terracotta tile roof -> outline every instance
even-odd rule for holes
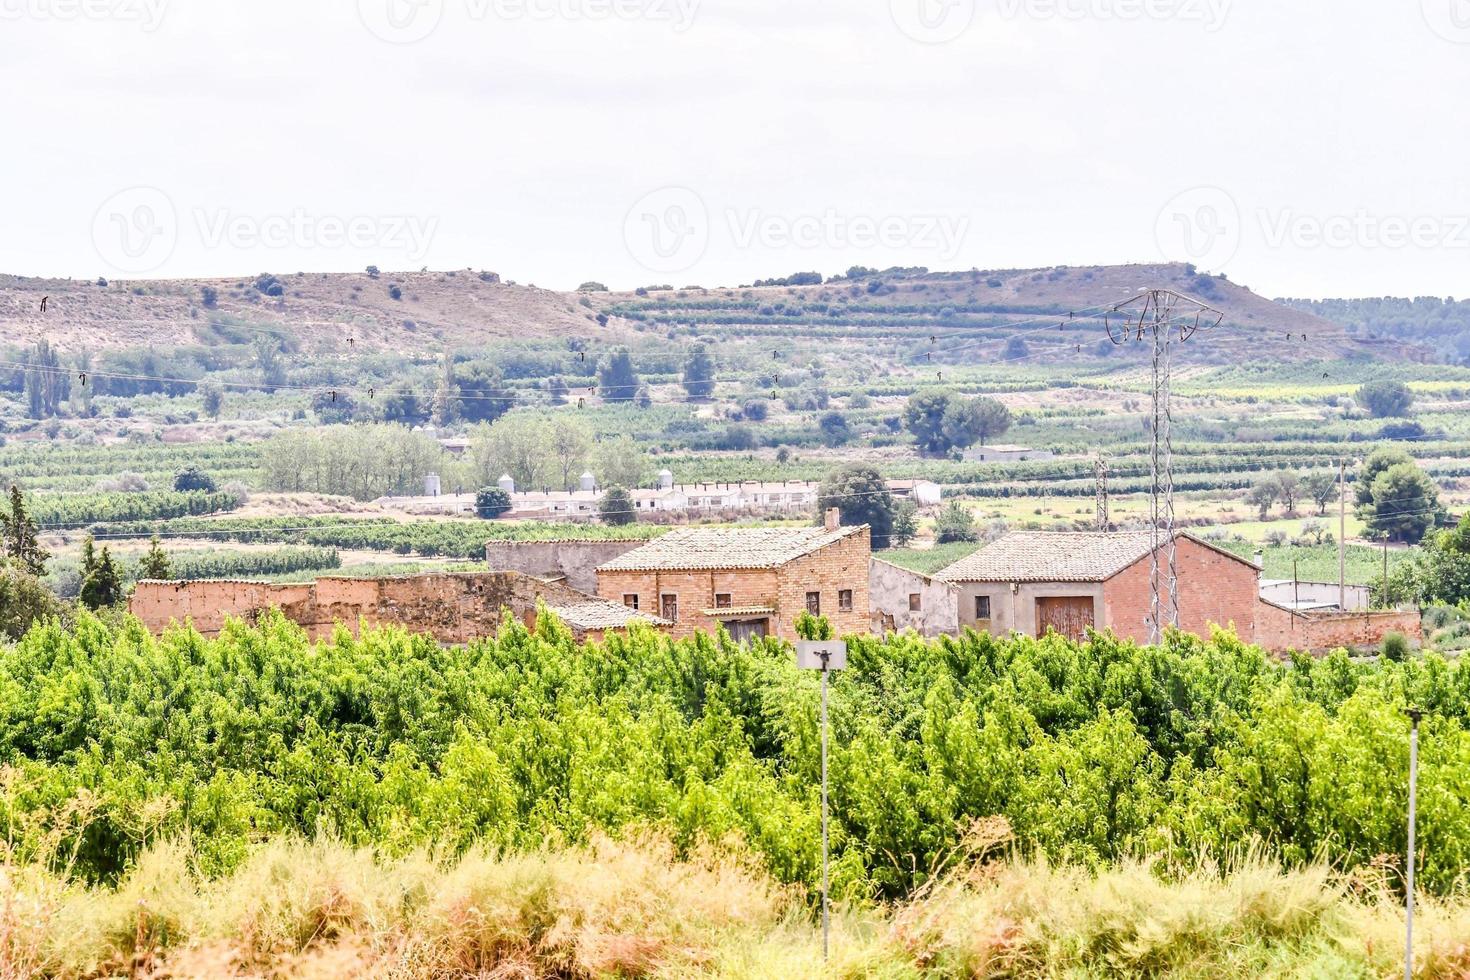
[[[1149,530],[1116,532],[1013,532],[937,573],[936,580],[952,582],[1103,582],[1150,554],[1153,535]],[[1185,537],[1246,564],[1251,563],[1181,530],[1175,537]]]
[[[706,616],[713,618],[748,617],[776,615],[777,609],[773,606],[725,607],[706,608],[701,611]]]
[[[821,527],[751,528],[692,528],[676,530],[599,567],[599,571],[617,571],[759,569],[779,567],[866,529],[865,525],[844,527],[829,531]]]
[[[588,601],[558,605],[548,605],[547,608],[571,626],[583,629],[625,629],[637,621],[660,626],[671,625],[668,621],[645,613],[641,613],[615,602],[590,598]]]

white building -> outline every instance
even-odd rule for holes
[[[1017,445],[999,444],[988,446],[974,446],[964,451],[963,458],[966,462],[1000,463],[1045,460],[1055,459],[1053,451]]]

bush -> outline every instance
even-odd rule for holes
[[[173,486],[176,492],[197,492],[214,493],[217,489],[216,484],[213,478],[196,467],[190,466],[176,475]]]
[[[1403,662],[1408,659],[1410,648],[1409,641],[1404,634],[1397,632],[1390,632],[1383,637],[1381,649],[1381,655],[1387,660],[1394,662]]]
[[[492,519],[497,518],[511,509],[512,503],[509,493],[499,486],[480,489],[476,495],[475,509],[477,516],[483,519]]]

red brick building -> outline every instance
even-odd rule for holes
[[[831,517],[825,527],[751,528],[692,528],[677,530],[602,565],[598,570],[598,595],[673,623],[668,632],[679,638],[723,626],[737,639],[774,635],[795,641],[794,620],[803,610],[828,617],[838,634],[867,632],[870,628],[869,591],[870,534],[867,526],[837,527]]]
[[[1014,532],[947,568],[935,576],[958,590],[959,624],[1003,635],[1013,631],[1035,637],[1052,630],[1079,639],[1087,628],[1110,629],[1119,636],[1147,643],[1150,634],[1152,533],[1146,530],[1134,532]],[[1259,567],[1182,530],[1175,534],[1180,629],[1207,638],[1211,625],[1231,626],[1248,642],[1254,638],[1259,607]],[[1167,547],[1161,547],[1164,617],[1169,611]]]

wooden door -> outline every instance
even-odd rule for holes
[[[1064,596],[1060,597],[1040,597],[1036,600],[1037,618],[1036,636],[1042,637],[1052,630],[1072,640],[1085,639],[1086,630],[1094,626],[1094,599],[1088,596]]]
[[[732,640],[738,643],[745,643],[765,637],[768,631],[768,620],[764,619],[744,620],[727,621],[724,625]]]

